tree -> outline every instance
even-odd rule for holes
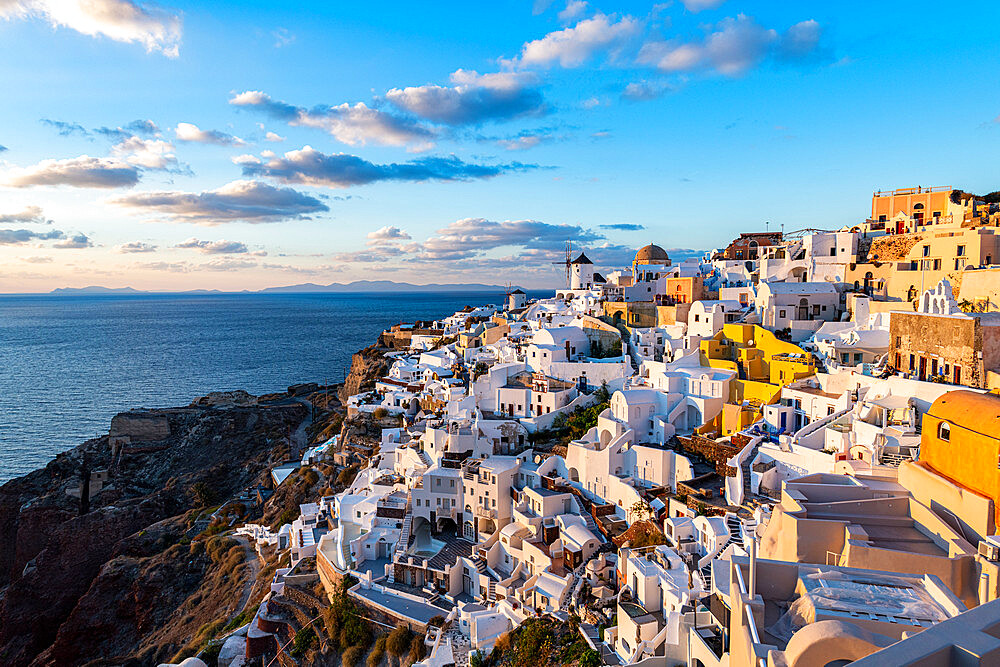
[[[470,654],[469,659],[469,667],[484,667],[485,660],[485,656],[479,649]]]
[[[652,508],[643,500],[641,499],[634,502],[631,506],[629,511],[631,516],[636,517],[639,522],[652,515]]]
[[[360,662],[365,650],[360,646],[351,646],[342,653],[342,663],[343,667],[355,667],[360,664]]]

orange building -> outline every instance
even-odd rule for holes
[[[672,277],[666,279],[665,291],[663,295],[657,295],[657,297],[667,297],[664,299],[657,299],[666,305],[670,305],[684,303],[692,303],[695,301],[704,300],[706,297],[702,276],[694,277]]]
[[[931,220],[948,214],[951,195],[954,190],[950,185],[943,187],[919,187],[903,188],[890,191],[879,191],[874,193],[872,199],[872,210],[871,221],[887,221],[902,213],[919,221]]]
[[[923,417],[920,456],[920,461],[934,471],[967,489],[991,499],[995,508],[1000,505],[1000,396],[993,394],[983,394],[966,390],[957,390],[945,394],[938,398]]]

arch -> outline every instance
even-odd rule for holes
[[[797,309],[797,313],[798,317],[795,319],[804,320],[809,320],[809,306],[807,298],[801,298]]]
[[[910,301],[915,300],[917,292],[914,285],[910,285],[907,291],[907,300]]]
[[[568,474],[570,481],[575,482],[579,482],[580,480],[579,471],[574,467],[569,467]]]
[[[600,442],[602,447],[607,446],[610,442],[612,438],[612,434],[610,430],[605,429],[600,432]]]

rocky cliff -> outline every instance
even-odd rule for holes
[[[375,380],[387,374],[390,368],[384,355],[389,349],[377,345],[372,345],[352,355],[352,365],[343,386],[338,391],[340,400],[345,403],[349,396],[373,389]]]
[[[267,468],[288,453],[287,438],[307,418],[307,407],[286,398],[256,405],[233,403],[127,413],[116,418],[110,435],[90,441],[61,455],[44,468],[0,486],[0,665],[78,664],[101,658],[140,656],[137,664],[156,664],[189,639],[203,600],[190,601],[212,587],[205,578],[219,576],[206,557],[188,543],[203,528],[192,509],[212,498],[220,503],[266,477]],[[178,620],[172,633],[163,629],[167,618]],[[215,596],[232,602],[239,595]]]

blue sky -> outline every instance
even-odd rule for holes
[[[942,12],[938,3],[819,3],[688,0],[656,4],[580,2],[408,3],[131,3],[124,0],[0,0],[0,262],[0,292],[16,292],[95,284],[156,289],[236,288],[363,279],[556,285],[563,275],[553,264],[568,238],[607,270],[624,263],[637,246],[656,241],[676,257],[723,245],[739,231],[839,227],[865,218],[873,189],[947,184],[980,193],[998,190],[995,154],[1000,142],[994,3],[965,3],[960,11]]]

